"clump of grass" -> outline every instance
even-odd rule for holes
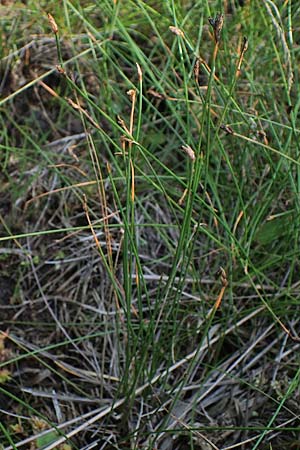
[[[299,177],[297,111],[297,32],[293,27],[300,10],[290,3],[263,2],[258,9],[255,2],[226,2],[224,12],[218,2],[95,2],[65,2],[60,12],[55,1],[48,4],[46,12],[34,2],[15,13],[16,24],[30,24],[35,41],[21,41],[19,25],[14,30],[3,54],[4,96],[0,101],[1,113],[2,182],[1,238],[2,337],[0,341],[0,378],[2,446],[7,449],[32,446],[49,450],[63,444],[75,448],[257,448],[293,445],[297,439],[299,359],[298,314],[299,299],[298,273]]]

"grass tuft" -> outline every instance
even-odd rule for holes
[[[28,2],[4,2],[0,7],[2,31],[0,75],[0,197],[0,325],[0,447],[6,450],[21,448],[58,449],[171,449],[296,448],[299,440],[299,211],[300,166],[298,117],[299,104],[299,7],[293,1],[126,1],[117,0]]]

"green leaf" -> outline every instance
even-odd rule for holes
[[[261,225],[255,235],[255,241],[262,245],[267,245],[274,241],[278,240],[278,239],[291,233],[292,229],[293,214],[289,212],[287,215],[278,216],[272,220],[267,221]]]
[[[56,441],[59,437],[58,433],[55,431],[50,431],[50,432],[42,436],[37,438],[36,443],[38,448],[41,448],[52,443]]]

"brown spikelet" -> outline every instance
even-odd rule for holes
[[[57,34],[58,32],[58,27],[54,18],[50,13],[47,13],[48,19],[49,22],[51,27],[54,34]]]
[[[184,145],[181,147],[183,151],[187,154],[189,158],[193,161],[195,160],[195,153],[193,149],[188,145]]]
[[[177,27],[173,26],[169,26],[170,31],[178,36],[183,37],[184,37],[184,32]]]
[[[139,82],[143,81],[142,80],[142,71],[140,66],[137,62],[136,64],[138,73]]]

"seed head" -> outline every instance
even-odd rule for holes
[[[48,16],[48,20],[52,29],[53,33],[56,34],[58,33],[58,27],[56,23],[54,18],[53,17],[49,12],[47,15]]]

